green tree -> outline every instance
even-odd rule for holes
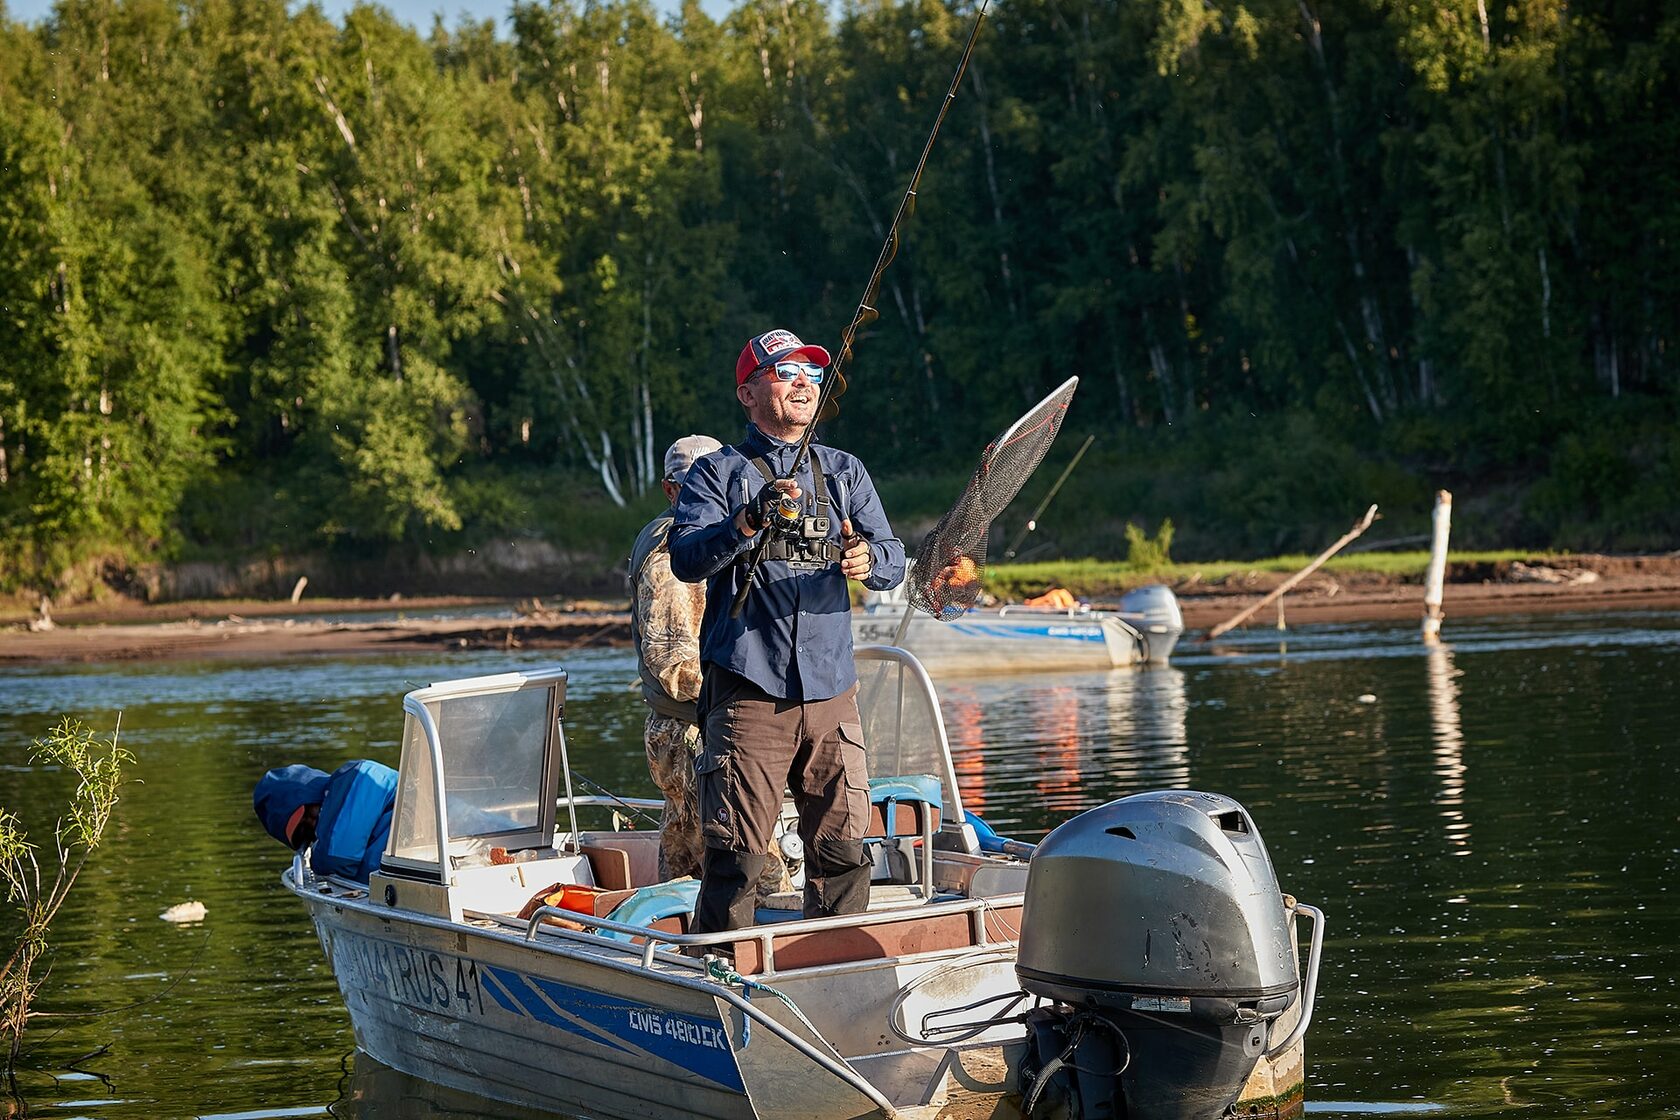
[[[719,193],[717,162],[705,148],[705,87],[670,29],[661,25],[646,0],[596,4],[519,5],[515,13],[516,43],[527,85],[525,139],[508,155],[525,199],[528,236],[547,264],[511,286],[528,355],[525,370],[528,395],[545,443],[562,456],[585,464],[619,506],[658,483],[663,447],[656,429],[673,430],[682,420],[660,421],[691,401],[686,340],[713,332],[732,291],[725,270],[732,231],[709,215]]]
[[[176,25],[160,5],[63,4],[49,29],[45,61],[35,72],[49,105],[19,110],[7,136],[24,157],[6,171],[28,221],[18,229],[19,252],[7,263],[8,329],[23,359],[18,362],[11,490],[4,514],[9,536],[34,550],[43,568],[53,572],[95,550],[143,553],[164,542],[184,487],[209,462],[205,423],[214,413],[223,320],[189,208],[168,190],[188,173],[183,161],[160,158],[181,143],[180,122],[164,110],[190,80],[169,52]]]

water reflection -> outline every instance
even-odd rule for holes
[[[976,696],[958,689],[946,689],[941,694],[941,708],[964,809],[986,816],[988,807],[985,773],[985,742],[983,721],[984,707]]]
[[[1430,645],[1426,656],[1426,669],[1428,684],[1428,702],[1437,775],[1440,783],[1436,798],[1444,824],[1444,836],[1454,855],[1470,855],[1470,825],[1464,813],[1465,788],[1464,737],[1461,726],[1458,677],[1462,674],[1454,666],[1450,646]]]
[[[339,1084],[340,1097],[325,1112],[340,1120],[554,1120],[556,1113],[530,1110],[441,1086],[397,1071],[358,1051],[345,1059],[346,1071]]]
[[[1013,834],[1026,838],[1075,812],[1133,792],[1191,784],[1186,720],[1189,708],[1185,674],[1174,667],[1067,674],[1027,674],[942,681],[938,687],[964,806],[985,816],[994,827],[1016,826]]]
[[[1147,770],[1135,767],[1119,771],[1122,779],[1143,788],[1191,786],[1187,724],[1189,705],[1185,674],[1177,668],[1159,667],[1144,671],[1110,673],[1106,685],[1108,732],[1113,743],[1137,745],[1151,762]]]

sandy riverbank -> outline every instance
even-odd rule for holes
[[[557,610],[529,602],[519,611],[484,599],[418,599],[291,602],[207,602],[164,604],[97,604],[55,611],[55,628],[33,633],[21,614],[0,620],[0,663],[153,659],[274,658],[330,654],[379,653],[480,648],[560,650],[627,643],[628,624],[622,603],[578,602]],[[1680,610],[1680,557],[1579,557],[1546,569],[1454,572],[1445,591],[1447,633],[1453,618],[1536,613]],[[1312,577],[1282,600],[1289,626],[1366,621],[1403,623],[1421,618],[1422,587],[1371,572]],[[1254,572],[1209,587],[1192,578],[1177,588],[1190,632],[1206,630],[1252,604],[1281,581],[1282,575]],[[1276,626],[1276,608],[1268,607],[1249,621],[1250,626]],[[340,616],[334,619],[286,617],[303,612]],[[378,620],[357,620],[357,614],[382,613]]]

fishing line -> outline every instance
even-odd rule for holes
[[[942,100],[907,187],[902,196],[854,315],[842,334],[840,345],[829,370],[822,379],[814,417],[801,436],[788,478],[795,478],[806,462],[817,424],[838,415],[838,399],[846,390],[845,369],[850,365],[859,331],[879,317],[877,302],[881,278],[898,253],[900,228],[914,208],[920,181],[936,140],[968,66],[991,0],[980,0],[960,58],[946,94]],[[770,532],[768,524],[745,559],[745,574],[731,607],[731,618],[740,616]]]

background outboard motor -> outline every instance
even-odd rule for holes
[[[1171,589],[1163,585],[1153,584],[1139,587],[1127,592],[1120,601],[1119,613],[1126,622],[1141,633],[1144,643],[1144,660],[1158,664],[1166,662],[1184,629],[1182,612],[1178,601]]]
[[[1039,844],[1029,866],[1017,969],[1022,988],[1055,1003],[1035,1010],[1029,1019],[1029,1051],[1021,1070],[1028,1115],[1063,1113],[1082,1118],[1124,1117],[1128,1120],[1213,1120],[1234,1102],[1267,1044],[1270,1024],[1298,998],[1299,980],[1290,926],[1268,854],[1245,808],[1224,795],[1185,791],[1136,794],[1084,813],[1055,829]]]

